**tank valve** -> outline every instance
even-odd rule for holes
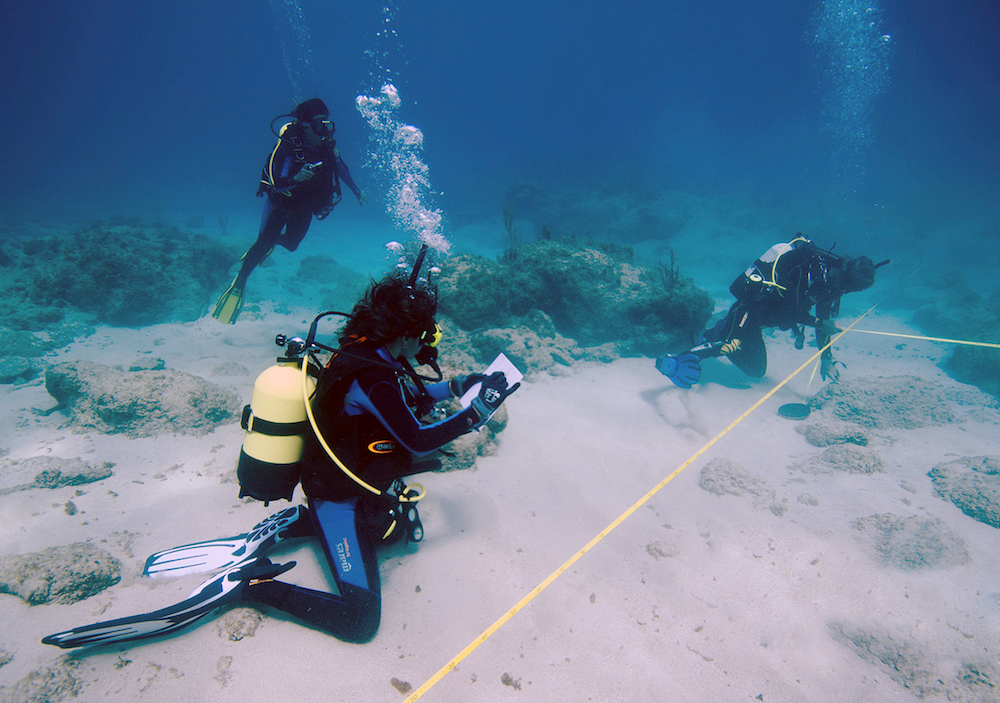
[[[306,341],[298,337],[294,337],[286,340],[286,356],[295,357],[301,356],[306,350]]]

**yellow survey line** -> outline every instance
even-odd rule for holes
[[[871,330],[855,329],[854,332],[912,339],[947,343],[963,345],[987,347],[1000,349],[1000,344],[996,343],[980,342],[942,338],[924,336]]]
[[[419,699],[523,608],[596,545],[685,469],[785,385],[814,361],[839,338],[848,331],[877,306],[872,306],[849,326],[845,328],[784,380],[779,383],[714,437],[700,449],[592,539],[483,632],[406,699],[403,703],[413,703]]]

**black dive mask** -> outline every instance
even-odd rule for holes
[[[317,117],[308,123],[312,131],[323,139],[327,139],[332,136],[335,130],[335,125],[331,120]]]

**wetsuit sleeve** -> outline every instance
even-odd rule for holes
[[[429,385],[425,385],[425,389],[430,396],[436,401],[441,401],[446,400],[452,397],[452,393],[448,382],[442,382]],[[414,389],[414,395],[416,395],[416,391]]]
[[[338,150],[334,150],[334,167],[337,177],[348,186],[356,197],[360,196],[361,191],[354,181],[351,175],[348,167],[341,157]]]
[[[417,419],[404,401],[401,388],[396,380],[379,379],[368,383],[363,378],[355,381],[356,387],[352,387],[350,395],[353,402],[375,416],[401,445],[416,456],[424,456],[473,429],[479,420],[478,413],[470,407],[432,424],[423,425]]]

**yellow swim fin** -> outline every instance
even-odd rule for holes
[[[216,319],[223,323],[230,324],[235,324],[244,306],[244,289],[236,287],[236,282],[234,281],[218,300],[212,315]]]

